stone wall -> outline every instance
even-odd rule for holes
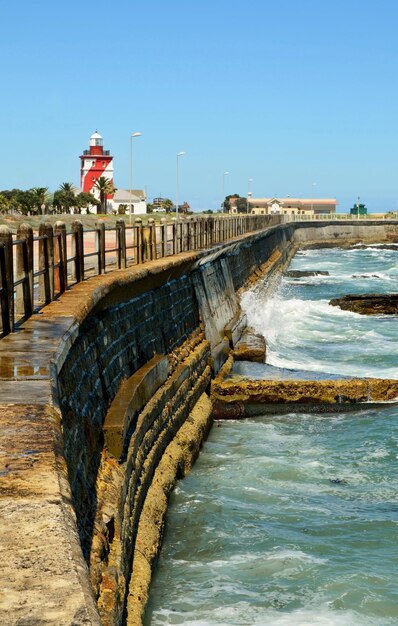
[[[68,466],[74,506],[77,513],[78,525],[84,554],[87,559],[90,550],[96,506],[96,496],[95,487],[103,443],[102,427],[107,410],[122,381],[130,376],[156,354],[168,354],[184,341],[199,325],[198,309],[192,285],[187,276],[182,276],[159,287],[93,313],[83,322],[79,333],[58,376],[58,400],[63,419],[64,437],[64,451]]]

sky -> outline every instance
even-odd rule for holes
[[[177,152],[187,153],[178,159],[179,202],[187,201],[194,210],[219,209],[223,195],[236,193],[256,197],[337,197],[339,212],[345,212],[360,198],[371,212],[398,210],[398,161],[397,138],[398,90],[398,2],[394,0],[145,0],[71,0],[61,3],[50,0],[0,0],[1,35],[0,40],[0,124],[2,155],[0,173],[0,189],[46,187],[53,191],[63,182],[80,183],[80,157],[95,129],[104,137],[104,147],[114,155],[115,187],[129,189],[130,133],[143,133],[133,140],[133,188],[146,189],[148,201],[157,196],[176,198]]]

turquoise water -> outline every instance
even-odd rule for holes
[[[330,299],[353,293],[392,293],[398,291],[398,251],[393,249],[363,248],[345,250],[337,249],[309,250],[300,253],[294,258],[290,269],[302,270],[329,271],[329,276],[306,277],[298,280],[285,278],[278,292],[265,302],[258,289],[245,293],[242,303],[248,317],[249,324],[267,338],[267,363],[275,366],[310,370],[356,376],[383,377],[398,378],[397,316],[364,316],[328,305]]]
[[[267,416],[241,421],[216,423],[191,474],[179,484],[172,496],[164,545],[152,587],[146,625],[185,624],[189,626],[240,625],[339,626],[398,625],[398,536],[398,486],[397,482],[398,436],[397,408],[391,404],[382,408],[335,415],[297,414]],[[271,358],[291,368],[293,363],[323,371],[346,369],[397,372],[398,362],[395,345],[398,338],[397,318],[368,318],[360,320],[357,314],[342,315],[334,306],[329,312],[326,301],[340,293],[393,291],[396,252],[380,251],[373,257],[368,250],[346,251],[310,251],[293,259],[292,269],[329,269],[332,276],[294,281],[286,279],[271,303],[258,302],[262,293],[247,294],[246,307],[251,323],[261,324],[272,336]],[[291,347],[285,336],[293,327],[305,337]],[[375,273],[375,263],[381,278],[351,279],[352,274]],[[297,305],[280,317],[281,306],[289,303],[292,297]],[[359,364],[349,356],[351,348],[356,351]],[[346,337],[336,346],[332,337]],[[310,329],[316,326],[313,348]],[[277,324],[271,310],[280,312]],[[334,350],[333,359],[327,353],[330,344]],[[377,360],[377,350],[387,358]],[[354,345],[347,346],[347,335]]]

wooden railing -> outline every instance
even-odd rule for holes
[[[81,222],[74,221],[68,234],[64,222],[56,222],[54,226],[47,221],[40,224],[38,234],[34,235],[32,228],[25,224],[21,224],[15,236],[6,226],[0,226],[0,293],[1,315],[0,337],[4,337],[41,308],[55,299],[73,285],[91,276],[183,252],[210,248],[214,245],[228,241],[240,235],[264,229],[283,221],[283,217],[278,215],[234,215],[226,216],[174,219],[169,222],[164,218],[157,222],[150,218],[145,225],[138,217],[131,226],[118,219],[115,228],[105,228],[105,222],[98,221],[95,229],[85,231]]]

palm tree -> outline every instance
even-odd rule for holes
[[[43,206],[46,207],[48,199],[48,187],[43,188],[37,187],[35,187],[31,189],[34,199],[34,204],[37,208],[38,213],[40,213]]]
[[[74,207],[76,203],[75,190],[73,183],[65,182],[60,185],[58,192],[57,190],[54,195],[54,204],[58,209],[60,211],[69,212]]]
[[[94,186],[99,193],[100,199],[101,213],[106,214],[107,212],[107,205],[106,201],[108,195],[113,195],[116,191],[111,180],[103,176],[102,176],[97,179]]]
[[[73,193],[74,193],[74,187],[73,183],[67,182],[65,182],[60,185],[59,190],[60,191],[66,194]]]

